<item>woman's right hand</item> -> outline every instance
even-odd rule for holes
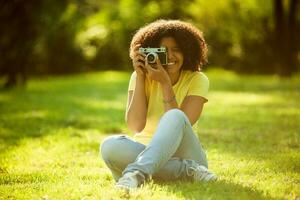
[[[139,48],[141,47],[141,44],[138,44],[134,46],[134,52],[132,60],[134,69],[136,71],[137,75],[138,76],[145,77],[146,73],[145,62],[145,55],[143,53],[139,52]]]

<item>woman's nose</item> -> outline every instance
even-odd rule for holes
[[[168,57],[169,59],[173,59],[174,57],[174,53],[173,52],[169,50],[168,53]]]

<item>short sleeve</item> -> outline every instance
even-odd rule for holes
[[[137,77],[136,72],[135,70],[132,74],[129,82],[128,91],[133,90],[135,90],[136,80],[136,75]]]
[[[188,90],[187,96],[192,95],[204,97],[207,101],[207,97],[209,86],[209,80],[205,74],[201,72],[196,72],[191,81],[190,86]]]

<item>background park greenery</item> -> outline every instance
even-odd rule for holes
[[[220,1],[188,0],[175,1],[169,0],[158,1],[150,0],[64,0],[16,0],[0,1],[0,82],[6,89],[0,91],[0,199],[204,199],[294,199],[300,197],[300,145],[300,123],[299,26],[300,16],[298,0],[224,0]],[[143,188],[128,195],[114,190],[112,177],[99,156],[98,148],[100,143],[106,136],[122,132],[131,134],[124,121],[124,114],[128,82],[132,69],[128,55],[128,49],[131,37],[139,27],[159,18],[183,19],[191,22],[203,31],[209,47],[209,64],[203,68],[210,80],[209,100],[199,121],[199,135],[208,153],[210,168],[219,175],[220,179],[214,183],[185,183],[181,182],[163,183],[152,182]]]
[[[209,65],[221,67],[245,73],[276,73],[282,76],[290,76],[299,70],[300,16],[298,0],[224,0],[220,1],[190,0],[182,0],[178,1],[170,0],[157,1],[151,0],[88,0],[83,1],[75,0],[15,0],[7,1],[1,0],[0,5],[0,24],[1,28],[0,41],[0,75],[5,76],[6,80],[5,86],[9,87],[26,82],[27,75],[74,73],[83,71],[112,69],[119,70],[132,70],[128,56],[128,49],[131,37],[139,27],[159,18],[180,19],[192,22],[203,31],[210,49]]]

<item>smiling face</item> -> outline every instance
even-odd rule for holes
[[[173,37],[163,37],[160,42],[160,46],[162,46],[166,47],[168,55],[168,65],[164,65],[164,67],[168,73],[169,74],[178,74],[180,71],[183,64],[184,59],[183,54],[180,49],[178,45]]]

